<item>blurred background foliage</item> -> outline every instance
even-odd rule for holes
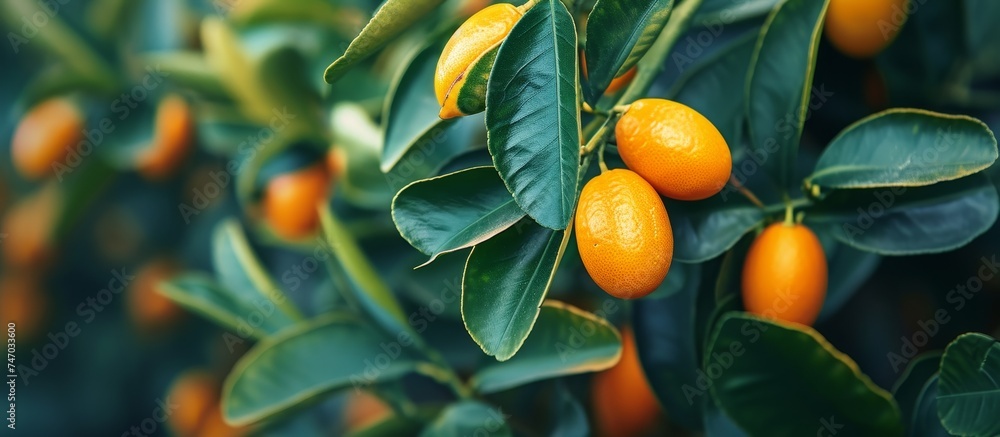
[[[466,17],[488,4],[486,0],[450,0],[332,86],[323,83],[323,72],[367,22],[380,2],[360,0],[49,0],[5,0],[0,8],[9,46],[0,52],[2,61],[0,142],[0,204],[3,262],[0,272],[0,316],[18,323],[18,362],[37,369],[18,389],[18,428],[25,435],[119,435],[148,418],[168,392],[184,400],[168,425],[175,435],[338,435],[388,411],[376,397],[349,391],[286,418],[250,429],[229,429],[219,421],[218,397],[223,378],[251,343],[185,310],[155,291],[157,284],[181,271],[217,272],[219,234],[249,235],[248,244],[298,308],[311,317],[344,305],[336,278],[303,263],[319,247],[313,223],[296,221],[294,206],[309,203],[271,184],[289,175],[315,181],[314,196],[328,196],[331,204],[411,315],[460,282],[466,251],[447,255],[424,269],[411,270],[426,259],[399,236],[388,214],[392,195],[408,182],[489,161],[481,116],[448,123],[448,143],[424,159],[408,159],[408,166],[383,174],[383,140],[388,98],[405,68],[428,40],[440,41]],[[887,107],[906,106],[973,115],[1000,129],[1000,9],[992,1],[921,0],[896,41],[874,60],[850,60],[821,40],[815,79],[822,101],[807,122],[802,155],[810,156],[850,123]],[[948,293],[976,275],[984,261],[996,258],[1000,232],[996,226],[967,246],[945,254],[898,258],[864,254],[850,249],[830,262],[852,263],[840,301],[822,317],[816,328],[883,388],[890,389],[901,373],[886,359],[943,307],[955,316],[919,350],[940,349],[962,332],[979,331],[1000,337],[1000,278],[988,279],[977,296],[959,309]],[[774,0],[705,0],[687,37],[681,39],[649,95],[676,98],[707,114],[730,107],[723,93],[700,93],[698,86],[731,89],[731,77],[711,75],[704,70],[725,54],[745,48],[773,6]],[[647,367],[677,365],[669,346],[688,325],[699,281],[713,281],[721,259],[703,265],[675,264],[661,298],[645,301],[631,312],[637,345]],[[17,124],[37,105],[55,99],[71,105],[94,147],[35,178],[15,171],[11,149]],[[552,422],[581,408],[593,412],[589,374],[491,395],[519,434],[546,435],[560,424]],[[465,332],[456,301],[446,306],[424,335],[463,376],[495,359],[484,355]],[[608,300],[583,272],[577,256],[567,256],[556,277],[551,296],[593,311]],[[711,434],[732,424],[702,420],[681,408],[676,416],[661,415],[661,427],[678,432],[706,427]],[[447,390],[420,377],[405,382],[425,400],[448,399]],[[53,358],[31,359],[67,331],[67,323],[76,323],[80,330]],[[128,282],[122,294],[100,293],[116,277]],[[677,382],[649,377],[658,395]],[[628,322],[628,310],[606,314],[616,326]],[[587,0],[579,0],[571,11],[587,11]]]

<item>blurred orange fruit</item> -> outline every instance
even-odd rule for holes
[[[329,179],[325,163],[319,163],[274,177],[267,185],[265,189],[263,204],[265,217],[273,230],[281,237],[289,239],[301,238],[313,234],[317,229],[319,221],[317,206],[327,198]]]
[[[855,58],[866,58],[874,56],[879,53],[892,42],[907,19],[908,0],[831,0],[825,20],[824,33],[830,41],[840,52]]]
[[[248,429],[240,427],[235,427],[225,422],[221,408],[217,403],[206,416],[198,434],[201,437],[241,437],[248,434]]]
[[[375,395],[366,391],[354,391],[349,396],[343,412],[343,421],[347,430],[351,431],[363,429],[376,423],[388,417],[392,414],[391,408]]]
[[[436,67],[434,83],[436,97],[442,108],[439,114],[440,118],[447,119],[482,112],[485,108],[486,86],[498,48],[524,13],[508,2],[489,6],[474,14],[460,26],[445,45]]]
[[[36,179],[53,172],[53,165],[66,157],[68,149],[75,146],[82,140],[85,123],[84,115],[70,100],[62,98],[52,98],[34,106],[20,121],[13,136],[11,150],[14,167],[26,178]]]
[[[611,437],[630,437],[651,435],[658,424],[658,417],[661,413],[661,408],[647,381],[639,359],[633,332],[630,327],[621,328],[622,344],[622,353],[620,361],[613,367],[594,375],[592,387],[592,401],[596,435]]]
[[[138,159],[138,171],[148,179],[155,180],[163,179],[171,175],[180,165],[191,149],[192,137],[194,129],[194,121],[190,108],[187,103],[182,97],[175,95],[168,95],[159,102],[156,114],[154,138],[151,145],[141,153]]]
[[[128,286],[128,308],[134,323],[146,331],[152,332],[171,326],[184,314],[182,309],[173,301],[157,291],[161,283],[167,281],[180,272],[180,267],[172,260],[164,257],[152,260],[136,272],[135,278]]]
[[[0,321],[16,323],[17,334],[18,338],[27,339],[33,339],[42,334],[47,318],[50,305],[48,297],[37,276],[22,272],[14,271],[12,272],[4,272],[0,277]]]
[[[596,283],[610,295],[624,299],[640,298],[654,291],[664,280],[672,260],[674,240],[667,212],[661,199],[651,185],[634,172],[622,168],[605,172],[589,181],[582,190],[575,218],[577,245],[585,268]]]
[[[661,99],[641,99],[633,102],[618,122],[615,130],[619,152],[626,165],[645,179],[662,195],[676,200],[699,200],[707,198],[719,192],[729,180],[732,168],[732,159],[727,143],[719,131],[709,120],[693,109],[680,103]]]
[[[177,435],[194,436],[206,422],[213,409],[217,408],[219,397],[219,387],[215,378],[205,371],[201,370],[189,370],[180,375],[173,383],[167,393],[169,403],[177,406],[174,412],[166,418],[169,425]]]
[[[742,295],[746,311],[769,318],[810,325],[815,321],[819,314],[826,295],[828,276],[827,262],[823,248],[817,236],[806,226],[799,224],[790,225],[782,222],[769,225],[753,242],[746,257],[742,277]]]
[[[0,229],[0,234],[3,258],[9,266],[24,269],[39,269],[44,267],[55,254],[54,241],[55,228],[61,211],[61,195],[56,184],[50,183],[34,193],[18,201],[7,212]]]

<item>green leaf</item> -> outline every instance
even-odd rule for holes
[[[927,399],[921,399],[927,385],[932,378],[936,381],[942,353],[938,351],[923,354],[915,358],[910,362],[902,375],[893,388],[893,396],[896,400],[901,410],[904,424],[907,430],[907,436],[914,436],[921,435],[919,428],[925,427],[924,418],[920,416],[921,401],[927,402]],[[937,422],[937,427],[941,428],[935,406],[930,415],[933,422]]]
[[[340,103],[335,106],[330,116],[334,140],[344,153],[348,163],[343,176],[338,182],[338,191],[351,203],[368,209],[387,210],[395,192],[390,186],[386,175],[382,173],[379,166],[382,142],[382,135],[379,128],[362,107],[354,103]]]
[[[296,320],[302,319],[302,315],[276,283],[253,251],[242,228],[236,219],[229,219],[220,223],[216,228],[213,238],[213,264],[219,281],[245,308],[269,306],[276,306],[280,311],[266,318],[271,323],[278,327],[290,326]]]
[[[146,54],[142,57],[144,62],[149,65],[156,65],[159,70],[165,72],[168,80],[211,97],[220,97],[228,99],[230,95],[218,74],[208,62],[202,52],[188,51],[176,51],[172,52],[155,52]]]
[[[806,217],[807,222],[828,225],[831,233],[839,240],[858,249],[885,255],[905,255],[942,252],[961,247],[990,228],[997,218],[998,206],[997,190],[984,175],[975,175],[958,180],[945,182],[923,187],[900,187],[858,190],[837,190],[822,200]]]
[[[435,131],[439,131],[453,123],[455,119],[443,120],[436,114],[440,108],[433,88],[434,76],[438,60],[444,44],[436,43],[428,46],[418,52],[388,94],[384,113],[386,113],[384,144],[381,159],[381,170],[386,173],[395,166],[410,148],[419,142],[432,139]]]
[[[388,417],[361,429],[351,431],[344,437],[394,437],[406,435],[418,435],[425,425],[422,421],[402,416],[392,415]]]
[[[807,114],[816,59],[816,54],[823,21],[829,0],[785,0],[774,9],[761,31],[753,57],[751,71],[747,82],[746,95],[751,145],[758,153],[767,156],[765,166],[781,189],[786,189],[790,183],[802,130]]]
[[[576,34],[573,18],[559,0],[542,0],[521,18],[500,48],[488,83],[486,123],[489,132],[488,147],[497,169],[518,205],[539,224],[555,230],[565,229],[570,221],[577,197],[580,139],[580,125],[577,94],[578,65],[576,47]]]
[[[980,121],[970,117],[949,115],[914,109],[892,109],[866,118],[846,128],[829,145],[820,157],[813,174],[806,178],[806,184],[832,188],[870,188],[890,186],[920,186],[961,178],[986,169],[997,159],[997,141],[988,127]]]
[[[475,247],[469,256],[464,275],[461,307],[464,324],[471,336],[484,352],[500,361],[508,360],[516,354],[529,336],[539,314],[539,309],[548,291],[569,239],[570,231],[555,231],[543,227],[526,218],[519,224]]]
[[[618,362],[621,354],[621,336],[604,318],[557,301],[547,301],[542,306],[531,336],[526,340],[519,353],[508,361],[485,364],[472,378],[469,384],[480,393],[486,394],[504,390],[531,382],[560,376],[604,370]]]
[[[588,437],[591,433],[588,418],[584,407],[579,400],[575,398],[571,392],[561,380],[556,380],[554,392],[552,395],[550,403],[554,418],[552,428],[548,435],[551,437]]]
[[[660,34],[668,19],[673,5],[673,0],[637,0],[631,1],[609,0],[599,0],[589,15],[587,23],[587,43],[585,49],[589,85],[584,88],[587,101],[595,105],[614,78],[625,73],[639,61]]]
[[[430,424],[420,433],[420,437],[441,437],[486,435],[500,437],[511,437],[512,433],[505,420],[508,416],[499,409],[477,401],[463,401],[451,405],[447,408]]]
[[[744,98],[745,79],[749,69],[752,56],[756,46],[756,36],[751,34],[732,43],[717,54],[713,60],[707,62],[700,68],[688,70],[677,82],[670,93],[672,100],[680,102],[694,109],[710,120],[719,130],[732,149],[741,143],[741,136],[745,115],[746,102]]]
[[[1000,343],[988,336],[977,333],[968,333],[960,336],[947,346],[941,361],[940,378],[938,385],[937,406],[938,415],[948,432],[959,435],[987,435],[994,436],[1000,433],[1000,424],[996,414],[1000,409],[1000,384],[997,377],[1000,373]]]
[[[704,433],[705,437],[747,437],[747,434],[740,428],[710,399],[705,405],[703,415],[703,419]]]
[[[734,195],[726,201],[727,192],[702,201],[688,202],[665,200],[674,234],[674,261],[693,263],[701,262],[717,257],[737,243],[741,237],[760,223],[764,217],[763,211],[742,196]]]
[[[225,78],[222,82],[226,90],[240,102],[242,110],[250,117],[259,122],[267,122],[272,115],[273,106],[269,100],[267,92],[257,78],[257,71],[251,59],[242,45],[236,32],[224,21],[218,18],[208,17],[201,22],[201,37],[204,47],[205,57],[219,77]]]
[[[676,262],[671,264],[667,275],[665,279],[653,292],[646,296],[647,298],[658,299],[670,297],[677,293],[684,291],[692,282],[697,283],[697,278],[701,273],[701,264],[693,264],[681,262]]]
[[[647,298],[634,301],[632,305],[632,323],[639,359],[650,386],[673,420],[690,429],[697,429],[701,426],[703,402],[708,398],[707,393],[697,388],[698,366],[697,343],[701,341],[695,330],[695,300],[698,294],[701,278],[699,274],[691,274],[679,293],[660,299]]]
[[[935,374],[925,384],[917,397],[915,407],[912,413],[913,421],[909,423],[908,436],[917,437],[948,437],[953,436],[944,427],[937,414],[938,409],[937,404],[937,398],[939,391],[939,375]]]
[[[877,254],[859,250],[845,244],[840,243],[824,228],[819,228],[819,233],[825,249],[828,262],[828,286],[826,296],[818,320],[822,321],[834,315],[839,309],[845,305],[865,281],[874,273],[882,258]]]
[[[416,368],[418,364],[405,347],[386,338],[351,315],[343,314],[332,314],[297,326],[259,343],[238,361],[226,379],[222,393],[223,410],[227,421],[240,425],[261,421],[298,406],[309,403],[335,390],[353,385],[359,387],[400,377]],[[378,357],[387,357],[385,366],[372,364],[384,362]],[[382,347],[387,343],[396,347]]]
[[[526,215],[516,204],[493,167],[476,167],[446,175],[413,183],[399,192],[392,202],[392,217],[401,235],[412,245],[423,253],[431,256],[429,263],[441,254],[474,246],[491,238],[518,222]]]
[[[813,329],[802,325],[776,322],[743,313],[730,313],[723,316],[709,343],[706,357],[710,357],[705,366],[709,375],[717,375],[711,385],[712,394],[727,415],[751,435],[815,435],[826,421],[844,426],[837,431],[843,435],[900,436],[903,431],[899,409],[889,394],[877,386],[866,376],[862,374],[850,358],[838,351]]]
[[[388,0],[383,3],[369,22],[349,45],[344,54],[329,65],[324,73],[324,80],[331,84],[338,80],[357,63],[372,55],[384,45],[395,38],[441,4],[444,0]]]
[[[408,334],[413,337],[414,341],[420,344],[421,340],[408,323],[406,315],[396,297],[388,286],[380,277],[377,271],[362,251],[354,237],[327,207],[320,207],[320,216],[323,235],[333,255],[331,262],[334,273],[342,273],[348,281],[351,293],[350,297],[380,325],[385,331],[394,336]]]
[[[266,335],[275,333],[283,326],[275,326],[274,318],[264,317],[260,326],[255,326],[249,323],[249,316],[252,310],[247,308],[228,291],[219,286],[212,278],[199,274],[185,274],[163,283],[158,287],[158,291],[182,306],[209,319],[233,332],[243,333],[249,331],[249,336],[259,339]]]

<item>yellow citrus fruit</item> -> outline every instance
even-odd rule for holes
[[[345,426],[348,431],[353,431],[363,429],[376,423],[388,417],[392,414],[391,408],[387,405],[378,397],[366,391],[355,391],[348,397],[346,405],[343,411],[343,421]]]
[[[269,181],[265,189],[263,206],[266,219],[274,231],[283,238],[294,239],[305,237],[316,231],[319,221],[317,206],[327,198],[329,179],[325,163],[320,163],[277,176]]]
[[[49,183],[39,191],[15,203],[7,212],[0,227],[0,234],[5,235],[0,247],[5,262],[12,267],[24,269],[39,269],[45,266],[55,254],[54,239],[55,228],[61,211],[61,195],[56,185]]]
[[[661,99],[640,99],[633,103],[618,122],[615,130],[619,153],[626,165],[645,179],[662,195],[676,200],[699,200],[707,198],[719,192],[729,180],[732,168],[732,159],[727,143],[719,131],[709,120],[693,109],[680,103]]]
[[[890,44],[906,21],[908,0],[831,0],[825,20],[824,33],[833,45],[844,54],[857,58],[868,58],[877,54]]]
[[[439,114],[441,118],[446,119],[480,112],[485,109],[486,86],[498,48],[523,14],[519,9],[508,3],[502,3],[489,6],[473,15],[460,26],[446,44],[437,64],[434,82],[436,97],[442,108]]]
[[[613,367],[595,375],[592,386],[592,401],[596,435],[611,437],[628,437],[650,435],[652,430],[657,426],[661,408],[647,381],[639,359],[633,332],[628,326],[621,330],[622,338],[622,355],[620,361]]]
[[[168,423],[177,435],[191,436],[196,435],[206,421],[213,408],[218,404],[219,396],[219,389],[216,379],[206,372],[201,370],[190,370],[180,375],[169,388],[167,402],[178,407],[167,419]]]
[[[828,275],[827,261],[822,245],[814,233],[806,226],[799,224],[776,223],[767,227],[752,244],[745,260],[742,277],[742,295],[746,311],[769,318],[810,325],[815,321],[820,312],[826,294]]]
[[[191,147],[194,120],[189,107],[184,99],[175,95],[169,95],[159,102],[156,115],[154,139],[151,145],[139,156],[138,165],[139,172],[148,179],[155,180],[162,179],[172,174],[184,160]]]
[[[84,116],[78,108],[67,99],[53,98],[34,106],[19,123],[13,137],[11,150],[14,167],[26,178],[36,179],[53,172],[52,165],[66,158],[67,150],[77,145],[82,140],[85,121]]]
[[[12,271],[0,275],[0,319],[5,323],[14,322],[16,326],[18,338],[33,339],[42,334],[48,314],[49,306],[49,299],[37,276],[26,272]]]
[[[129,285],[127,294],[128,298],[129,311],[134,322],[143,329],[149,331],[157,330],[171,326],[184,314],[181,308],[173,301],[157,291],[161,283],[167,281],[180,272],[180,268],[175,262],[168,258],[158,258],[146,264],[136,273],[135,278]]]
[[[673,236],[667,212],[662,201],[651,185],[634,172],[622,168],[605,172],[589,181],[582,191],[575,217],[576,235],[580,256],[586,269],[596,284],[612,296],[625,299],[640,298],[654,291],[664,280],[672,260],[673,250]]]

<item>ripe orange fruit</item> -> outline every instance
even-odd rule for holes
[[[274,231],[283,238],[294,239],[305,237],[316,231],[319,221],[316,205],[327,200],[329,178],[326,168],[326,164],[321,162],[304,168],[280,175],[269,181],[265,189],[263,205],[266,219]]]
[[[640,99],[633,103],[618,122],[615,130],[619,152],[626,165],[645,179],[662,195],[676,200],[699,200],[707,198],[719,192],[729,180],[732,168],[732,159],[727,143],[716,127],[706,118],[696,111],[680,103],[661,99]]]
[[[184,313],[178,305],[157,290],[161,283],[171,279],[175,275],[180,272],[179,266],[173,261],[167,258],[160,258],[149,262],[137,272],[135,278],[129,285],[127,294],[130,315],[137,325],[147,331],[153,331],[168,327],[177,321]]]
[[[62,198],[57,185],[49,183],[38,191],[14,204],[7,212],[0,229],[3,240],[0,244],[5,262],[12,267],[24,269],[37,269],[45,266],[55,254],[54,239],[55,228],[62,208]]]
[[[833,45],[844,54],[857,58],[866,58],[874,56],[880,52],[892,42],[907,19],[908,0],[834,0],[830,2],[825,21],[824,33]]]
[[[0,319],[5,323],[12,322],[16,324],[18,338],[33,339],[42,334],[49,310],[49,301],[45,288],[41,286],[39,277],[22,271],[9,271],[0,276]]]
[[[52,166],[66,157],[67,149],[74,147],[82,140],[85,127],[85,118],[79,109],[67,99],[53,98],[34,106],[19,123],[13,136],[11,150],[14,167],[26,178],[37,179],[53,172]]]
[[[437,99],[442,108],[439,114],[440,118],[445,119],[482,112],[485,108],[486,86],[498,48],[524,13],[508,2],[489,6],[473,15],[460,26],[445,45],[436,67],[434,86]]]
[[[157,109],[153,142],[138,158],[138,168],[140,173],[148,179],[155,180],[163,179],[173,173],[183,161],[191,147],[194,120],[189,107],[184,99],[175,95],[170,95],[160,101]]]
[[[355,391],[349,396],[345,407],[343,411],[343,421],[347,430],[352,431],[363,429],[376,423],[388,417],[392,414],[391,408],[387,405],[378,397],[366,391]]]
[[[219,399],[219,389],[216,379],[206,372],[201,370],[189,370],[180,375],[173,383],[167,393],[169,403],[177,406],[176,410],[166,419],[176,435],[195,436],[206,421],[213,408],[217,406]]]
[[[586,269],[595,282],[610,295],[624,299],[640,298],[654,291],[664,280],[672,260],[673,250],[673,235],[666,209],[653,187],[636,173],[622,168],[605,172],[589,181],[582,190],[575,218],[576,236],[581,259]]]
[[[782,222],[769,225],[753,242],[745,260],[742,277],[742,295],[746,311],[769,318],[810,325],[815,321],[820,312],[826,293],[828,282],[827,262],[823,248],[818,238],[808,227],[800,224],[789,225]]]
[[[628,326],[621,329],[622,341],[622,355],[620,360],[614,367],[596,374],[592,386],[592,401],[596,434],[600,436],[619,437],[627,437],[649,435],[656,426],[661,409],[657,399],[649,386],[640,363],[633,332]]]

